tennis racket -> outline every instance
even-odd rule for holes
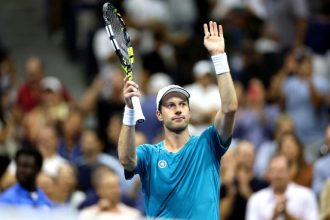
[[[129,80],[133,80],[133,75],[132,71],[134,60],[134,54],[133,49],[127,29],[125,24],[120,14],[116,8],[110,3],[105,3],[103,6],[103,18],[105,22],[105,26],[108,36],[119,59],[123,70],[126,76],[128,76]],[[135,113],[135,118],[138,123],[144,122],[145,118],[142,111],[140,101],[136,95],[131,98],[133,106]]]

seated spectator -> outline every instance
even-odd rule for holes
[[[22,112],[24,114],[30,111],[36,107],[39,103],[41,98],[42,90],[43,90],[41,82],[43,78],[49,78],[45,76],[45,71],[44,64],[40,58],[31,56],[27,59],[25,64],[25,68],[26,78],[25,82],[19,87],[17,96],[17,102],[18,106]],[[65,101],[68,101],[72,98],[68,90],[63,87],[59,92]]]
[[[267,170],[267,167],[271,158],[278,150],[278,143],[282,135],[287,132],[293,132],[294,130],[293,122],[291,118],[286,114],[283,114],[279,115],[275,123],[274,139],[262,143],[256,155],[256,159],[254,171],[256,175],[260,178],[265,178],[265,174]]]
[[[60,166],[68,162],[57,153],[59,140],[58,134],[54,126],[50,125],[46,125],[41,127],[37,133],[36,140],[36,147],[42,155],[43,159],[42,174],[42,180],[47,181],[53,181],[57,177]],[[6,174],[6,184],[9,185],[15,183],[16,179],[15,180],[16,166],[15,161],[12,161],[9,166],[8,171]],[[46,177],[46,175],[49,176],[50,177]]]
[[[47,124],[55,125],[67,119],[69,114],[69,106],[67,102],[63,99],[62,94],[63,87],[60,81],[56,78],[51,76],[47,76],[41,80],[41,91],[40,102],[28,113],[23,117],[23,125],[24,131],[26,138],[27,143],[34,145],[36,140],[37,133],[41,127]]]
[[[24,83],[19,87],[18,91],[18,95],[17,99],[18,105],[21,110],[23,114],[28,112],[38,105],[40,98],[41,91],[42,91],[40,82],[41,80],[44,76],[44,66],[40,58],[36,57],[29,57],[26,61],[25,66],[25,70],[26,78]]]
[[[293,183],[290,179],[290,167],[289,162],[284,155],[276,155],[271,160],[269,164],[268,176],[269,178],[270,186],[255,193],[249,199],[247,207],[246,220],[272,219],[296,219],[307,220],[318,219],[319,213],[316,197],[310,189]]]
[[[122,95],[123,81],[124,76],[121,69],[117,68],[110,74],[98,75],[91,84],[83,95],[81,100],[79,104],[80,108],[85,115],[92,114],[96,121],[97,125],[97,132],[103,143],[107,143],[107,128],[109,121],[110,117],[118,112],[121,112],[125,105],[124,100]],[[116,146],[112,146],[113,148],[107,149],[111,146],[107,146],[106,152],[116,152]]]
[[[241,141],[235,150],[236,152],[235,158],[236,162],[236,166],[232,168],[235,172],[231,180],[229,179],[222,180],[220,191],[220,218],[223,220],[231,219],[236,220],[244,220],[245,216],[247,202],[252,193],[256,192],[263,188],[267,187],[268,184],[266,182],[255,177],[253,173],[253,167],[255,156],[255,148],[251,142],[245,141]]]
[[[320,200],[320,220],[330,220],[330,185],[330,179],[328,179],[328,180],[324,185],[321,193]]]
[[[313,54],[306,48],[299,47],[292,50],[287,56],[284,64],[281,70],[277,73],[273,82],[273,98],[281,101],[284,105],[284,109],[294,121],[295,132],[304,145],[304,151],[308,161],[311,162],[315,161],[318,155],[318,148],[322,142],[323,134],[329,120],[329,116],[327,109],[326,97],[329,93],[330,89],[330,83],[320,74],[316,73],[313,64]]]
[[[59,135],[54,126],[46,125],[40,129],[37,135],[36,142],[36,147],[40,152],[42,154],[43,158],[44,161],[42,170],[47,174],[51,176],[52,177],[57,177],[60,167],[64,164],[68,162],[57,153],[58,149],[59,141]]]
[[[136,125],[136,130],[141,132],[145,135],[147,139],[147,143],[157,143],[163,133],[163,129],[162,124],[158,119],[155,114],[156,110],[156,96],[158,91],[162,88],[173,83],[172,77],[164,73],[158,72],[153,74],[149,78],[147,82],[146,93],[145,97],[141,101],[141,107],[143,112],[146,119],[144,123]],[[119,134],[117,138],[118,141]],[[121,127],[121,122],[120,125]]]
[[[36,183],[36,179],[42,167],[43,160],[40,152],[34,149],[23,148],[18,151],[15,157],[15,160],[17,164],[17,168],[16,173],[17,183],[5,191],[0,195],[0,204],[7,206],[16,206],[39,207],[46,207],[50,208],[54,206],[54,205],[44,193],[42,190],[37,187]]]
[[[194,82],[184,87],[191,94],[191,98],[189,99],[189,103],[191,111],[191,123],[194,129],[192,129],[193,133],[197,135],[212,123],[215,115],[221,104],[221,101],[217,86],[216,85],[216,80],[213,73],[214,69],[211,62],[207,60],[200,60],[194,64],[193,68]]]
[[[274,105],[269,105],[266,103],[265,90],[264,86],[260,80],[256,78],[253,78],[249,81],[246,93],[246,102],[244,107],[239,109],[237,113],[236,125],[234,130],[234,134],[237,138],[251,141],[255,146],[258,152],[260,146],[263,142],[271,140],[275,125],[276,119],[279,113],[278,107]],[[253,126],[253,129],[250,127]]]
[[[55,185],[56,189],[54,190],[56,193],[53,198],[56,203],[61,204],[68,205],[74,209],[78,208],[79,204],[85,199],[85,193],[82,192],[77,189],[78,183],[77,176],[77,172],[75,168],[72,164],[66,163],[59,168],[57,177],[55,180]]]
[[[325,145],[327,149],[327,154],[320,158],[316,160],[314,164],[313,179],[312,187],[315,194],[318,196],[322,188],[325,183],[330,177],[330,171],[329,167],[330,161],[330,126],[329,124],[325,131],[325,138],[324,136]]]
[[[103,151],[104,152],[111,155],[112,156],[118,158],[117,146],[118,138],[120,133],[120,129],[122,125],[122,113],[118,113],[120,112],[116,113],[113,113],[110,117],[108,121],[108,124],[106,128],[106,138],[104,142],[104,146]]]
[[[311,187],[313,175],[313,166],[305,160],[303,145],[295,134],[291,132],[287,133],[284,133],[281,137],[278,148],[278,152],[286,156],[290,165],[290,177],[293,182],[300,185],[307,187]]]
[[[117,158],[104,153],[102,153],[102,145],[95,131],[91,129],[87,129],[82,132],[81,143],[81,147],[82,155],[77,158],[73,162],[77,168],[78,172],[78,177],[79,189],[86,193],[93,188],[92,181],[92,174],[97,167],[104,165],[110,168],[116,172],[119,177],[121,186],[124,193],[126,195],[130,188],[132,181],[127,181],[125,180],[121,165]]]
[[[58,151],[59,155],[71,162],[81,155],[82,155],[80,147],[80,138],[85,116],[81,110],[77,108],[71,110],[66,120],[61,123],[60,126],[62,137],[60,138]]]
[[[138,210],[130,207],[120,202],[121,196],[121,191],[118,174],[117,176],[115,172],[108,172],[98,178],[96,184],[96,191],[99,198],[98,203],[90,207],[84,209],[80,212],[79,216],[79,220],[98,220],[105,219],[112,220],[110,219],[117,220],[126,220],[141,219],[142,216]]]

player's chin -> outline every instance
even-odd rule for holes
[[[188,126],[188,124],[183,122],[181,123],[171,123],[171,125],[167,126],[168,130],[169,130],[176,133],[180,133],[184,131]]]

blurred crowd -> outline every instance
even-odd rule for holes
[[[157,91],[162,87],[174,83],[185,87],[190,93],[191,122],[190,131],[194,136],[211,124],[214,116],[221,103],[214,76],[214,70],[203,44],[202,24],[210,20],[216,21],[223,25],[227,53],[239,103],[232,146],[221,161],[221,198],[219,206],[221,219],[304,219],[330,219],[330,0],[210,0],[206,1],[188,0],[111,0],[123,15],[133,44],[135,59],[133,73],[142,93],[141,102],[146,121],[137,125],[136,144],[155,143],[162,139],[162,125],[155,116],[155,103]],[[0,209],[9,206],[23,205],[48,212],[54,208],[70,209],[70,215],[81,220],[94,219],[141,219],[145,216],[142,192],[138,176],[127,182],[117,155],[117,142],[121,125],[124,106],[122,91],[124,75],[106,33],[102,16],[102,6],[105,1],[97,0],[45,0],[47,28],[50,36],[60,39],[69,59],[84,67],[80,77],[85,77],[87,87],[81,97],[72,97],[72,85],[68,85],[58,77],[48,75],[43,58],[36,54],[25,61],[25,73],[16,73],[15,57],[11,56],[10,48],[0,47]]]

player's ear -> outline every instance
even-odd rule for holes
[[[159,121],[163,121],[163,118],[161,113],[158,109],[156,112],[156,117],[157,117]]]

